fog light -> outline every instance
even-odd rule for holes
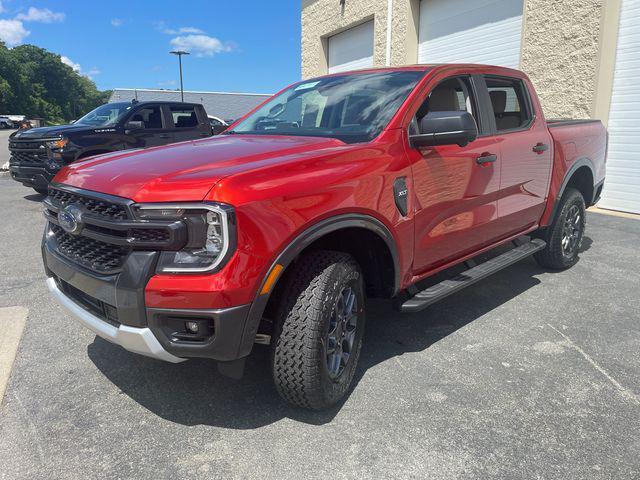
[[[191,333],[196,334],[199,332],[199,327],[198,322],[194,321],[186,321],[185,324],[186,330]]]

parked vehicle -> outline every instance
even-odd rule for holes
[[[0,116],[0,129],[6,129],[13,128],[13,123],[8,117],[4,116]]]
[[[227,129],[230,124],[224,120],[218,117],[211,116],[208,117],[212,132],[212,135],[217,135],[221,133]]]
[[[585,209],[599,198],[605,176],[606,130],[595,120],[546,121],[530,80],[518,70],[476,65],[439,65],[365,70],[302,81],[281,92],[230,127],[225,134],[201,141],[99,157],[67,166],[56,176],[45,201],[46,229],[42,247],[49,288],[55,297],[94,333],[131,351],[173,363],[196,357],[214,358],[225,375],[239,376],[254,344],[270,344],[273,379],[282,398],[301,407],[320,410],[338,402],[350,388],[361,349],[369,297],[390,298],[402,312],[415,312],[532,254],[543,267],[564,270],[577,262],[585,227]]]
[[[67,125],[37,128],[17,132],[9,138],[10,162],[10,171],[13,179],[41,193],[46,193],[49,182],[62,167],[82,158],[129,149],[139,149],[211,136],[211,131],[203,105],[197,104],[166,102],[134,102],[113,103],[102,105],[71,124]]]

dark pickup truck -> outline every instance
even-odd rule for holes
[[[10,171],[13,179],[45,195],[50,181],[61,168],[79,159],[101,154],[124,150],[144,148],[212,136],[212,132],[207,115],[203,106],[199,104],[164,102],[132,102],[107,103],[95,109],[72,124],[68,125],[45,127],[19,131],[9,137],[10,163]]]

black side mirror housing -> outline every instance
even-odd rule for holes
[[[140,130],[145,128],[144,122],[142,121],[128,121],[124,126],[126,131],[131,131]]]
[[[430,112],[421,119],[419,126],[419,133],[408,136],[412,147],[427,147],[441,145],[458,145],[462,147],[476,139],[478,135],[478,129],[475,120],[471,114],[465,111],[437,111]]]

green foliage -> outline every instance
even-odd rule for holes
[[[0,41],[0,114],[23,114],[31,118],[43,118],[49,123],[64,123],[77,118],[108,100],[111,91],[98,91],[93,81],[77,73],[70,67],[62,63],[60,56],[41,48],[31,45],[23,45],[9,49]]]

